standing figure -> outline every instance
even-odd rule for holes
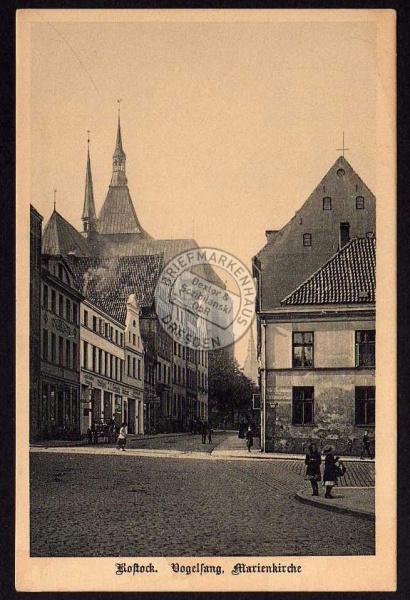
[[[323,486],[325,486],[325,498],[331,499],[335,497],[331,493],[333,487],[338,485],[336,471],[336,460],[333,452],[333,446],[328,445],[323,448],[323,454],[325,455],[325,459],[323,479]]]
[[[212,442],[212,437],[213,431],[211,426],[209,423],[208,432],[208,443],[211,444]]]
[[[207,432],[207,423],[204,421],[201,426],[202,442],[204,444],[206,444]]]
[[[320,453],[318,452],[316,444],[313,443],[308,446],[308,452],[305,458],[306,472],[305,479],[310,481],[312,488],[312,496],[318,496],[318,482],[321,481],[321,470],[320,472],[321,458]]]
[[[118,437],[117,444],[116,448],[125,451],[126,440],[127,436],[127,425],[124,421],[121,426],[120,431]]]
[[[243,419],[241,419],[239,426],[239,430],[238,437],[243,439],[245,436],[245,424]]]
[[[249,426],[247,431],[246,434],[246,443],[248,450],[248,452],[251,452],[251,448],[253,445],[253,434],[251,426]]]
[[[363,459],[365,454],[370,458],[371,458],[370,445],[370,438],[368,434],[368,431],[365,431],[362,441],[362,450],[361,454],[360,459]]]

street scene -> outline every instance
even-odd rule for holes
[[[33,447],[30,454],[31,474],[31,551],[33,556],[266,556],[289,555],[366,555],[374,553],[374,461],[367,460],[346,461],[347,472],[335,489],[333,511],[325,510],[322,487],[316,504],[301,503],[312,500],[309,482],[304,480],[305,462],[296,456],[261,455],[257,442],[249,455],[244,440],[235,432],[216,431],[212,444],[201,444],[201,435],[185,434],[138,439],[130,436],[125,453],[111,445]]]
[[[27,343],[30,369],[25,388],[19,385],[18,414],[28,415],[29,428],[19,447],[29,446],[29,536],[29,558],[58,557],[281,556],[374,557],[376,528],[375,495],[379,416],[384,436],[391,425],[387,411],[395,405],[394,389],[376,376],[376,342],[390,352],[388,336],[376,336],[376,260],[381,255],[376,232],[376,194],[384,171],[376,172],[378,88],[377,36],[367,20],[329,26],[323,22],[218,22],[180,21],[139,21],[135,13],[129,22],[58,20],[50,10],[49,19],[21,25],[30,46],[29,142],[30,174],[22,212],[29,226],[29,295]],[[376,387],[381,385],[383,402],[376,411]],[[27,372],[27,364],[18,364],[18,373]],[[390,449],[381,458],[387,465]]]

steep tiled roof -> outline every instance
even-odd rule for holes
[[[93,252],[86,239],[67,221],[56,211],[54,211],[45,227],[42,238],[42,253],[45,254],[66,256],[73,253],[79,256],[92,256]]]
[[[352,240],[342,249],[335,254],[328,262],[281,302],[282,305],[305,305],[347,303],[375,303],[375,238],[357,238]]]
[[[150,239],[151,236],[140,226],[127,185],[110,185],[105,201],[101,209],[98,220],[98,230],[100,234],[127,234],[132,233],[139,234],[142,239]]]
[[[126,312],[126,303],[130,294],[135,294],[137,302],[141,307],[151,307],[154,302],[154,294],[155,286],[159,276],[162,265],[162,254],[153,255],[110,258],[84,258],[70,257],[69,262],[74,274],[77,284],[86,298],[91,302],[121,322],[125,322]]]

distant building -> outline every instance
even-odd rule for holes
[[[339,393],[337,387],[345,388],[340,374],[351,368],[355,372],[353,353],[354,343],[349,337],[360,336],[360,331],[374,330],[374,306],[369,306],[372,290],[360,288],[360,279],[355,282],[356,287],[348,290],[355,298],[368,290],[369,297],[362,297],[357,306],[347,307],[349,296],[342,294],[328,303],[323,300],[326,289],[323,283],[316,290],[314,314],[307,318],[308,308],[288,303],[299,286],[317,273],[329,273],[326,264],[336,253],[338,257],[334,264],[342,265],[344,260],[350,260],[350,268],[355,268],[354,260],[345,248],[356,248],[356,243],[363,253],[361,256],[361,266],[370,261],[370,267],[375,253],[365,250],[372,247],[375,228],[375,197],[343,156],[341,155],[296,214],[280,231],[267,231],[267,243],[253,260],[254,275],[257,282],[257,332],[258,332],[258,355],[261,356],[262,446],[266,452],[277,448],[279,438],[284,447],[289,448],[296,443],[295,449],[302,450],[302,446],[311,436],[325,438],[333,436],[347,443],[347,437],[357,435],[350,413],[345,412],[343,418],[338,401],[321,401],[317,395],[320,385],[332,388],[331,394],[346,399],[353,389]],[[298,406],[312,406],[311,388],[316,388],[316,408],[314,423],[297,423]],[[349,284],[349,275],[345,271],[332,270],[330,282],[344,290]],[[309,357],[309,346],[314,344],[315,359],[313,364],[304,361],[301,367],[297,365],[297,354]],[[365,322],[360,322],[363,306],[366,305]],[[368,242],[351,242],[355,238],[368,239]],[[368,380],[357,387],[372,387]],[[342,328],[350,333],[344,336],[337,332]],[[313,321],[310,327],[304,322],[304,312],[307,320]],[[347,426],[341,427],[340,419],[345,419]],[[355,387],[354,377],[349,385]],[[317,377],[322,377],[318,388]]]
[[[248,340],[247,353],[243,369],[244,374],[252,381],[256,384],[258,384],[258,371],[259,367],[257,357],[256,345],[254,339],[252,326],[249,331],[249,336]]]

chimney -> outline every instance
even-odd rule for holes
[[[269,242],[273,240],[275,238],[279,231],[277,230],[266,230],[265,233],[267,242]]]

